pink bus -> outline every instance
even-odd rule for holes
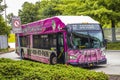
[[[19,36],[20,47],[18,47],[18,39],[16,36],[16,52],[20,55],[21,53],[22,58],[26,58],[42,62],[44,63],[53,64],[61,63],[66,64],[79,65],[84,67],[85,66],[95,66],[101,64],[106,64],[107,61],[105,53],[105,42],[102,28],[101,27],[100,23],[94,20],[88,16],[56,16],[54,17],[53,17],[37,21],[22,25],[22,33],[16,33],[20,35]]]

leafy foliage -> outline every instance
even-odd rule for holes
[[[27,22],[32,22],[36,20],[37,20],[38,11],[37,13],[38,9],[39,8],[35,7],[35,5],[31,3],[26,2],[21,6],[23,7],[22,10],[19,10],[19,15],[21,18],[21,20],[22,24],[29,23]]]
[[[37,20],[42,19],[48,17],[59,15],[88,15],[99,21],[104,27],[110,27],[111,24],[111,27],[120,26],[118,23],[120,22],[120,9],[119,4],[120,6],[120,1],[118,0],[113,1],[115,0],[58,0],[60,1],[54,0],[42,0],[39,2],[34,3],[36,4],[26,3],[24,3],[23,6],[22,10],[19,11],[19,17],[20,15],[22,19],[22,23],[26,23]],[[34,17],[33,19],[31,16],[31,15]],[[24,5],[26,4],[26,6]]]
[[[59,1],[51,1],[53,0],[49,1],[45,0],[43,1],[41,1],[39,5],[40,6],[38,10],[39,16],[38,14],[39,18],[39,19],[43,19],[44,18],[53,16],[57,15],[61,15],[61,12],[58,10],[53,9],[56,7],[56,4],[59,4]]]
[[[9,13],[7,16],[7,21],[11,26],[12,24],[12,17],[15,15],[13,13]]]
[[[74,67],[66,65],[59,64],[57,65],[52,65],[44,64],[36,62],[27,61],[21,60],[23,61],[14,61],[9,59],[1,58],[0,61],[0,79],[3,80],[9,80],[7,79],[12,80],[108,80],[108,76],[105,74],[101,72],[96,72],[83,69],[78,67]]]
[[[3,18],[1,13],[2,13],[7,6],[5,5],[3,5],[1,4],[3,0],[0,0],[0,35],[7,35],[5,34],[9,35],[10,31],[10,27],[8,26],[7,25]]]
[[[9,35],[10,31],[11,28],[7,25],[2,16],[0,14],[0,35],[7,35],[5,34]]]
[[[1,14],[7,6],[5,5],[1,5],[1,4],[3,1],[4,0],[0,0],[0,16]]]

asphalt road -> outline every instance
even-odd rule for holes
[[[120,75],[120,51],[108,51],[106,52],[107,60],[107,64],[106,65],[102,65],[92,68],[90,68],[90,70],[94,70],[98,72],[103,72],[107,74],[115,74]],[[11,52],[9,53],[2,54],[1,53],[0,58],[10,58],[16,60],[20,60],[20,58],[15,52]]]
[[[8,53],[0,54],[0,58],[9,58],[15,60],[20,60],[20,56],[18,56],[15,52],[12,52]]]
[[[106,51],[107,60],[107,64],[105,65],[98,66],[91,69],[92,70],[98,71],[99,72],[103,72],[107,74],[115,74],[120,75],[120,51]]]

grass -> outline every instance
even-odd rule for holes
[[[15,50],[14,48],[7,48],[5,49],[0,49],[0,54],[4,53],[11,52]]]
[[[6,49],[0,49],[0,53],[4,53],[9,51],[8,48]]]
[[[14,43],[15,41],[15,34],[10,34],[10,38],[9,36],[8,41],[10,43]]]
[[[107,49],[110,50],[120,50],[120,42],[109,42],[107,45]]]

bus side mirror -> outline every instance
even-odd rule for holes
[[[107,44],[108,40],[106,39],[104,39],[104,43]]]
[[[70,27],[66,27],[67,32],[70,34],[72,32],[72,28]]]
[[[106,39],[104,39],[104,46],[107,47],[108,40]]]

